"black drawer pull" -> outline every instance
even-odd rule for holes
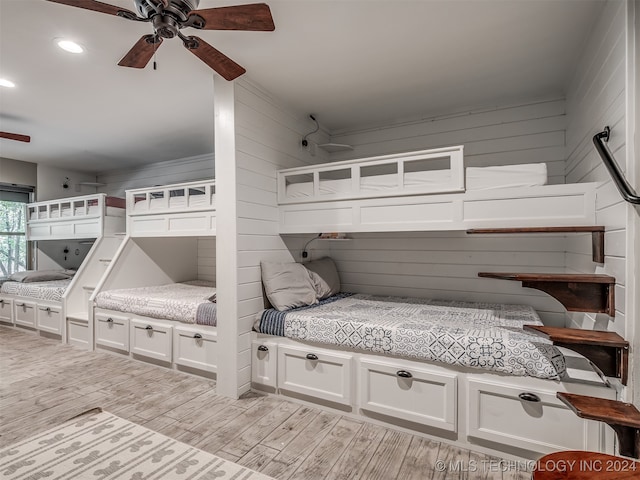
[[[396,374],[397,376],[403,378],[412,378],[412,374],[408,371],[404,370],[400,370],[396,372]]]
[[[106,322],[108,323],[112,323],[115,321],[110,317],[106,319]]]
[[[198,333],[197,333],[195,334],[194,334],[193,338],[196,339],[202,339],[202,335]]]
[[[523,392],[518,395],[519,398],[524,401],[536,403],[541,401],[540,397],[533,393],[527,392]]]
[[[267,352],[269,350],[267,346],[263,345],[259,345],[257,348],[258,351]]]
[[[150,325],[148,325],[144,328],[147,330],[153,330],[153,327]]]
[[[4,299],[0,299],[0,305],[4,305],[5,304],[5,300]]]
[[[27,306],[23,303],[16,303],[16,306],[25,307]]]
[[[306,359],[311,360],[318,360],[318,359],[317,355],[310,353],[306,355]]]

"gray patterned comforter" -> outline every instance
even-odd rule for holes
[[[21,282],[7,281],[3,282],[0,288],[0,293],[10,294],[19,296],[52,301],[61,301],[64,294],[72,279],[66,279],[62,280],[58,280],[39,282],[29,282],[25,283]]]
[[[542,324],[535,310],[530,306],[493,304],[356,294],[318,305],[289,310],[278,315],[269,310],[264,311],[256,329],[262,333],[277,334],[280,330],[286,337],[440,362],[458,366],[480,368],[520,376],[530,376],[547,379],[561,379],[566,369],[564,357],[549,341],[524,331],[522,327],[526,324]]]

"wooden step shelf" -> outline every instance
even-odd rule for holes
[[[544,456],[537,460],[533,472],[533,480],[638,480],[640,476],[640,463],[634,460],[596,452],[570,450],[551,453]]]
[[[606,376],[620,378],[622,383],[626,386],[628,379],[628,364],[629,342],[615,332],[598,331],[570,328],[553,327],[536,325],[524,325],[524,330],[533,332],[550,340],[556,345],[578,352],[589,360]]]
[[[627,457],[640,458],[640,411],[632,404],[624,402],[562,392],[558,392],[556,396],[581,418],[599,421],[606,423],[613,428],[618,437],[620,454]]]
[[[538,289],[550,295],[559,301],[568,311],[583,312],[606,313],[611,317],[615,316],[614,292],[615,288],[615,278],[607,275],[595,274],[564,274],[530,273],[486,272],[479,272],[478,277],[517,281],[521,281],[523,287]]]
[[[467,230],[467,234],[516,234],[539,233],[592,233],[592,256],[593,262],[600,263],[604,263],[605,259],[604,252],[604,238],[605,226],[557,226],[555,227],[535,227],[513,228],[474,229]]]

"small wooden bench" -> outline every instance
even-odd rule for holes
[[[545,455],[537,461],[533,474],[533,480],[621,480],[640,479],[640,462],[628,458],[599,453],[584,451],[564,451]]]

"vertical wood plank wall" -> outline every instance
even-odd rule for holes
[[[296,115],[255,85],[246,80],[236,81],[235,95],[236,159],[237,193],[237,242],[238,354],[238,379],[239,395],[249,389],[251,374],[250,333],[255,316],[264,306],[260,273],[260,261],[292,261],[292,256],[278,233],[278,212],[276,198],[276,170],[326,161],[329,157],[318,149],[313,157],[300,144],[303,135],[314,128],[302,113]],[[320,133],[314,136],[314,141],[318,142]]]
[[[522,303],[534,306],[547,324],[559,326],[565,325],[564,308],[556,300],[536,290],[522,288],[519,283],[477,278],[477,272],[485,270],[502,271],[558,272],[564,269],[564,236],[532,236],[514,235],[468,236],[463,232],[414,233],[351,234],[354,240],[350,242],[315,241],[310,245],[314,257],[327,254],[335,259],[346,290],[356,292],[509,303]],[[480,166],[546,162],[549,174],[549,183],[564,183],[566,105],[560,98],[501,107],[491,107],[463,113],[401,124],[340,133],[332,137],[333,142],[354,145],[353,152],[332,154],[331,160],[339,160],[445,146],[463,144],[466,166]],[[299,261],[299,251],[311,235],[290,241]]]
[[[592,263],[589,249],[576,238],[570,240],[566,260],[568,271],[591,273],[605,273],[616,277],[615,296],[616,315],[611,320],[606,314],[569,314],[569,326],[613,330],[626,338],[625,318],[626,286],[627,206],[620,196],[605,167],[592,144],[592,137],[607,124],[613,129],[609,146],[619,164],[626,170],[626,91],[625,55],[626,9],[625,2],[607,2],[586,45],[567,96],[567,156],[566,171],[567,183],[602,181],[597,191],[597,222],[605,226],[605,263],[601,265]]]

